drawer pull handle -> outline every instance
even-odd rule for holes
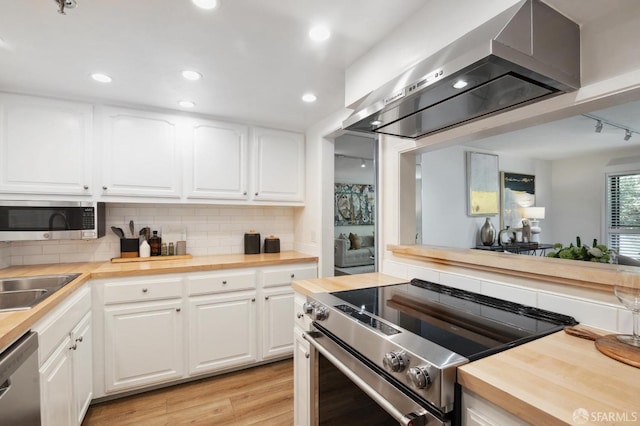
[[[305,352],[305,354],[304,354],[306,359],[309,359],[310,358],[310,354],[309,352]]]
[[[295,274],[291,274],[291,275],[292,280],[295,276]]]
[[[181,312],[181,308],[176,308],[176,312]]]
[[[72,345],[74,346],[69,347],[69,350],[77,350],[77,344]]]
[[[89,188],[89,186],[88,185],[84,185],[83,188],[84,190],[88,190]]]
[[[267,296],[266,295],[265,300],[269,300],[269,296]]]
[[[227,283],[226,279],[225,281],[224,279],[222,282],[223,285],[226,285]]]
[[[143,288],[142,291],[143,293],[147,293],[148,291],[148,289],[147,288]]]
[[[255,300],[257,299],[253,298],[252,297],[251,302],[255,302]]]
[[[299,319],[303,318],[304,315],[302,313],[298,312],[296,315],[297,318]]]
[[[102,188],[105,192],[108,188],[107,186],[103,186]]]
[[[80,338],[75,339],[76,342],[83,342],[83,336],[78,337]]]

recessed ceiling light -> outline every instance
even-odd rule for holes
[[[202,78],[202,74],[198,72],[190,70],[186,70],[182,71],[182,76],[186,79],[192,81],[196,81]]]
[[[302,95],[302,100],[305,102],[309,103],[314,102],[318,99],[317,98],[314,94],[310,93],[309,93]]]
[[[320,25],[313,27],[309,32],[309,36],[312,40],[317,41],[323,41],[327,40],[330,36],[331,35],[330,31],[327,27]]]
[[[179,101],[179,105],[184,108],[191,108],[195,107],[195,103],[191,101],[185,100],[181,101]]]
[[[468,84],[468,82],[464,80],[457,80],[453,85],[454,88],[457,89],[461,89],[467,86]]]
[[[219,7],[220,1],[218,0],[192,0],[193,3],[197,6],[203,9],[210,10],[214,9],[218,7]]]
[[[108,83],[112,82],[112,78],[109,76],[105,74],[101,73],[93,73],[92,75],[91,73],[91,78],[98,82],[103,83]]]

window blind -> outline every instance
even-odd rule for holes
[[[631,257],[640,260],[640,172],[613,174],[607,175],[607,245],[617,250],[619,254]]]

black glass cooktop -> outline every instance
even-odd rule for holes
[[[565,326],[578,324],[572,317],[467,291],[457,289],[421,280],[415,279],[409,283],[331,293],[335,297],[347,303],[333,306],[347,315],[387,336],[403,333],[408,331],[438,344],[471,360],[479,358],[560,330]]]

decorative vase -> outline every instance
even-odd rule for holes
[[[494,243],[496,235],[496,230],[489,217],[487,217],[485,223],[480,230],[480,239],[483,245],[488,246],[492,246]]]

